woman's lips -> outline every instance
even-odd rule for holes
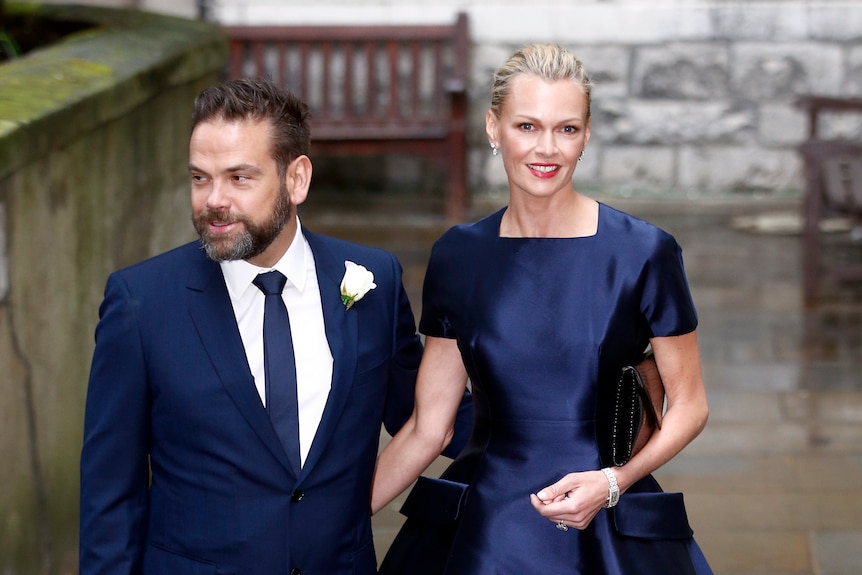
[[[549,178],[554,177],[561,167],[557,164],[528,164],[528,167],[535,176],[542,178]]]

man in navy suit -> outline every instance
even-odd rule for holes
[[[377,573],[370,518],[370,490],[382,423],[392,434],[410,415],[421,348],[397,260],[387,252],[312,233],[299,223],[295,208],[306,199],[312,174],[306,106],[298,98],[264,80],[237,80],[206,89],[196,99],[190,143],[191,205],[199,240],[112,274],[107,282],[98,325],[87,398],[81,472],[80,574],[157,574],[366,575]],[[301,467],[292,466],[268,413],[263,328],[265,295],[253,283],[258,274],[278,269],[287,279],[283,294],[293,340]],[[340,293],[348,261],[360,265],[373,274],[358,293]]]

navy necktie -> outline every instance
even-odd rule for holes
[[[297,474],[301,468],[299,444],[299,426],[295,358],[288,314],[282,298],[282,293],[287,278],[277,270],[257,275],[253,282],[265,295],[264,322],[263,330],[266,398],[266,409],[293,468]]]

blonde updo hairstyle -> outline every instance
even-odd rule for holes
[[[491,110],[498,119],[501,115],[502,107],[510,93],[513,79],[523,75],[532,75],[548,82],[566,79],[572,80],[581,86],[586,94],[587,106],[587,119],[590,119],[590,109],[592,82],[579,59],[558,44],[532,44],[524,47],[512,55],[508,61],[495,72],[491,96]]]

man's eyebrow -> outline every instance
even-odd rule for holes
[[[235,166],[231,166],[223,170],[224,173],[231,173],[244,172],[258,174],[262,173],[262,171],[258,166],[251,164],[240,164]],[[193,163],[189,163],[188,168],[189,172],[205,172]]]
[[[224,171],[228,173],[243,172],[249,172],[257,174],[262,173],[262,170],[258,166],[251,164],[239,164],[239,165],[228,167]]]

